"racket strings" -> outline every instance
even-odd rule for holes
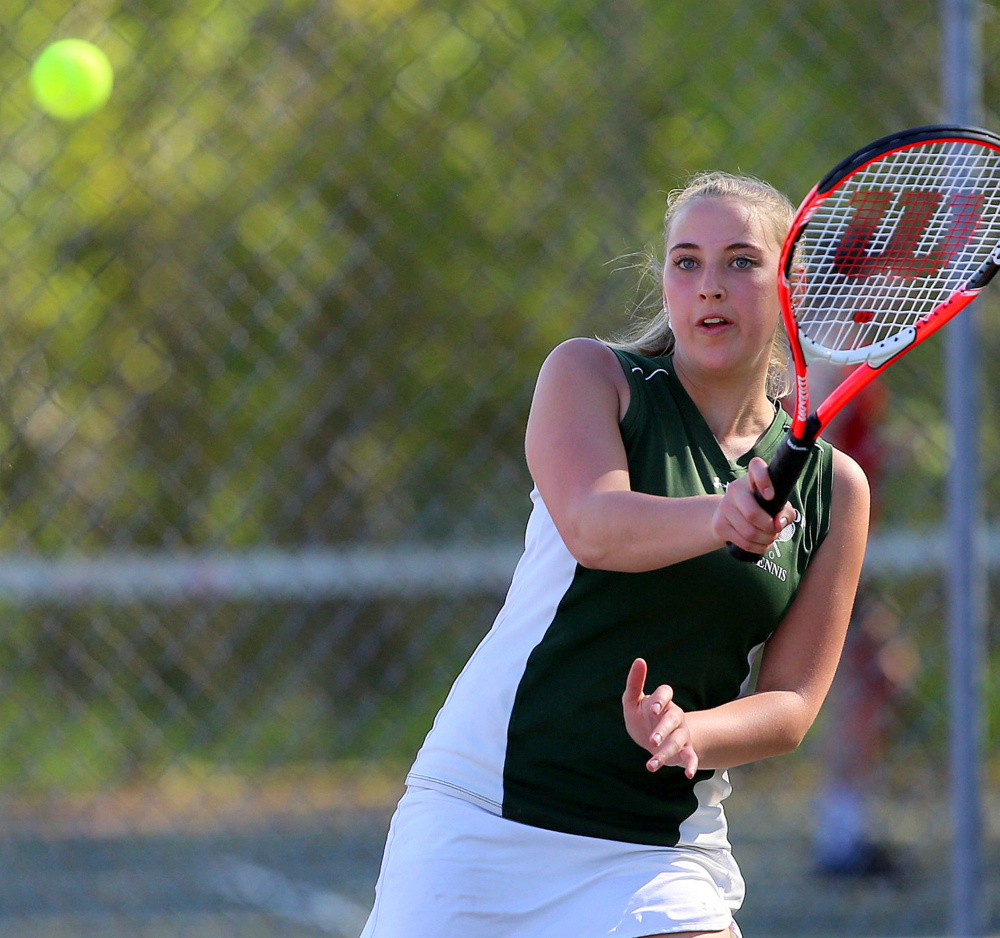
[[[789,274],[789,289],[799,329],[817,353],[849,363],[876,357],[884,344],[935,311],[974,277],[1000,241],[1000,153],[987,144],[969,141],[933,141],[916,144],[881,156],[848,176],[813,209],[800,234]]]

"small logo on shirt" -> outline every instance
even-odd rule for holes
[[[787,580],[787,570],[777,562],[782,560],[782,545],[787,545],[795,536],[804,519],[800,511],[794,509],[794,517],[780,532],[777,538],[768,551],[756,564],[759,568],[763,569],[783,582]]]

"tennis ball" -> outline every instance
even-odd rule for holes
[[[63,120],[74,120],[91,114],[103,107],[110,95],[113,82],[112,66],[103,51],[87,41],[76,39],[58,40],[46,47],[33,64],[30,75],[30,83],[34,97],[39,107],[51,116]]]

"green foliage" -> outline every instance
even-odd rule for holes
[[[869,20],[890,48],[911,46],[922,12],[909,4],[890,15],[861,4],[805,4],[792,30],[784,30],[777,9],[724,2],[696,12],[676,4],[559,5],[540,8],[509,2],[284,4],[247,0],[238,4],[119,5],[96,36],[117,66],[115,97],[102,115],[68,128],[45,119],[26,104],[23,76],[6,66],[20,108],[11,120],[0,247],[5,261],[5,410],[7,515],[0,541],[50,550],[135,545],[384,540],[403,534],[445,537],[456,518],[514,533],[518,493],[492,493],[488,463],[466,461],[486,434],[499,462],[516,466],[531,377],[549,346],[575,332],[611,331],[621,322],[630,286],[611,276],[608,261],[658,239],[659,192],[707,165],[758,172],[797,194],[842,149],[886,128],[933,73],[916,61],[870,113],[825,84],[832,61],[859,87],[884,79],[884,55],[828,55],[801,41],[812,36],[842,50]],[[52,3],[10,15],[8,30],[23,65],[50,36],[39,27]]]
[[[623,323],[636,290],[630,275],[613,273],[615,259],[659,242],[664,193],[693,171],[716,167],[764,175],[798,199],[830,164],[869,137],[938,117],[937,4],[922,2],[647,2],[530,4],[512,0],[340,0],[71,4],[61,0],[17,1],[0,11],[8,53],[0,59],[5,158],[0,163],[0,260],[4,322],[0,406],[0,550],[46,552],[368,543],[519,536],[526,512],[522,435],[534,372],[551,346],[572,334],[610,334]],[[81,699],[108,693],[96,678],[113,672],[118,703],[140,715],[109,732],[114,743],[155,764],[172,745],[225,748],[210,720],[233,714],[205,695],[217,694],[248,720],[258,716],[238,703],[273,631],[292,621],[284,666],[307,652],[323,618],[359,617],[381,629],[375,612],[272,609],[48,611],[40,636],[37,610],[11,611],[6,650],[18,682],[36,668]],[[887,431],[896,451],[884,514],[887,524],[936,520],[948,454],[936,349],[890,378],[905,401]],[[99,115],[77,124],[56,124],[32,108],[25,82],[30,61],[48,41],[73,33],[104,47],[117,71],[112,101]],[[435,700],[485,619],[477,610],[443,654],[429,699]],[[403,642],[443,612],[413,609],[389,617],[388,650]],[[391,700],[372,720],[388,727],[405,714],[404,749],[427,714]],[[278,694],[293,712],[312,713],[324,676],[305,667],[302,698]],[[93,645],[96,620],[113,639],[87,652],[91,670],[66,666],[66,649]],[[144,729],[202,719],[204,735],[164,732],[148,751]],[[171,662],[166,637],[201,629],[190,653]],[[344,628],[336,653],[348,657],[361,637]],[[198,682],[205,657],[218,663],[207,688]],[[316,754],[351,751],[362,733],[346,742]],[[273,718],[259,738],[275,740]]]

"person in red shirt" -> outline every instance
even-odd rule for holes
[[[889,847],[875,835],[870,799],[884,765],[884,752],[896,705],[916,670],[913,646],[900,635],[900,619],[892,607],[867,580],[863,572],[841,662],[829,696],[824,755],[827,773],[814,810],[813,854],[816,873],[833,876],[878,876],[896,873],[900,865]],[[885,448],[881,431],[888,391],[880,381],[870,383],[832,422],[824,435],[835,446],[853,457],[863,467],[872,489],[872,527],[878,526],[880,485],[884,476]],[[821,401],[851,369],[824,363],[810,364],[811,394]]]

